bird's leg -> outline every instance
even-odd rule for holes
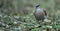
[[[41,21],[40,19],[39,24],[42,25],[42,20]]]
[[[42,22],[42,20],[39,20],[39,22]]]

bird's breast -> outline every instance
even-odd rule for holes
[[[35,14],[39,15],[40,13],[40,15],[45,13],[42,11],[36,11]]]
[[[42,12],[36,12],[33,14],[40,16],[42,16],[43,15],[44,17],[44,13]]]
[[[43,12],[43,9],[38,9],[40,8],[36,9],[36,13]]]
[[[44,12],[42,8],[36,8],[35,13],[33,14],[38,15],[44,15]]]

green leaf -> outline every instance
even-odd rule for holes
[[[36,31],[39,29],[37,28],[32,29]]]

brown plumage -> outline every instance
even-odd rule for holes
[[[46,18],[44,17],[47,16],[46,10],[39,7],[41,5],[37,5],[35,9],[34,15],[36,19],[36,20],[40,21],[41,19],[42,21]]]

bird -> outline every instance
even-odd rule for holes
[[[34,17],[35,15],[36,20],[41,21],[45,21],[43,20],[47,17],[47,13],[46,9],[41,8],[39,4],[35,6]]]

